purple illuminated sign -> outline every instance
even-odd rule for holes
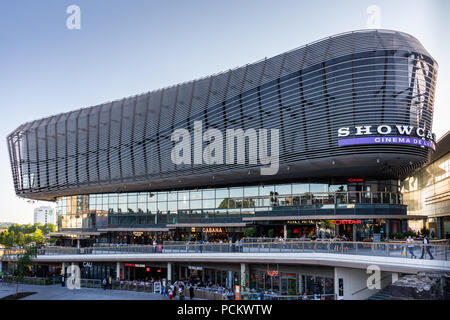
[[[405,144],[423,146],[435,150],[435,142],[418,138],[402,137],[382,137],[368,137],[356,138],[342,139],[338,140],[338,145],[341,146],[353,145],[368,144]]]

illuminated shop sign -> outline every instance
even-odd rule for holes
[[[364,179],[358,178],[350,178],[346,180],[348,180],[348,182],[364,182]]]
[[[375,126],[369,125],[364,125],[366,126],[344,127],[338,129],[338,137],[359,136],[379,134],[381,136],[371,137],[358,137],[338,140],[338,145],[341,146],[365,144],[404,144],[422,146],[435,150],[435,134],[430,131],[423,128],[404,125],[394,125],[396,126],[384,125]],[[387,136],[392,134],[404,136],[405,137],[393,136]]]
[[[202,228],[202,232],[205,233],[222,233],[227,231],[223,231],[225,230],[221,228]]]
[[[346,225],[357,224],[361,224],[361,220],[332,220],[331,223],[335,225],[341,225],[341,224],[343,225],[348,224]]]
[[[140,268],[144,268],[146,267],[145,264],[137,264],[125,263],[124,266],[127,267],[133,267]]]
[[[271,277],[276,276],[278,276],[279,272],[276,270],[267,270],[267,275]]]

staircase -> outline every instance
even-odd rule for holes
[[[392,296],[390,294],[390,286],[388,286],[383,289],[379,291],[375,294],[369,297],[368,300],[392,300]]]

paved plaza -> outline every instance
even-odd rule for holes
[[[71,290],[66,287],[62,287],[61,285],[48,285],[46,286],[22,284],[19,287],[19,292],[37,292],[37,293],[21,299],[22,300],[168,300],[168,298],[154,293],[117,290],[107,290],[91,288],[84,288]],[[15,293],[15,284],[10,284],[2,283],[0,286],[0,298],[10,295]]]

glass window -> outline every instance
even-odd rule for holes
[[[238,197],[243,197],[243,187],[233,187],[235,188],[230,188],[230,197],[234,198],[235,197],[240,198]]]
[[[293,184],[292,187],[292,193],[295,194],[299,194],[306,193],[310,192],[309,188],[309,184]]]
[[[203,202],[203,208],[206,209],[215,208],[215,200],[213,199],[204,199]]]
[[[224,189],[216,189],[216,198],[228,198],[229,196],[229,190],[226,188],[222,188]]]
[[[271,192],[274,192],[274,187],[273,185],[270,185],[266,186],[260,186],[259,189],[260,196],[263,196],[270,195]]]
[[[158,192],[157,195],[158,202],[163,201],[167,201],[167,192]]]
[[[280,195],[290,195],[292,191],[291,189],[292,185],[291,184],[288,184],[284,185],[275,185],[275,192],[276,192]]]
[[[245,197],[254,196],[258,196],[259,194],[259,187],[257,186],[252,186],[248,187],[245,187],[244,190],[244,195]]]
[[[175,191],[173,192],[168,192],[168,201],[177,201],[177,192]]]
[[[200,200],[202,197],[202,191],[194,190],[196,191],[190,191],[190,199],[193,200]]]
[[[202,209],[202,200],[191,200],[190,203],[190,209]]]
[[[328,185],[326,184],[310,184],[310,192],[328,192]]]
[[[347,191],[347,185],[343,184],[339,184],[337,185],[329,185],[329,192],[343,192]]]
[[[203,199],[214,199],[215,197],[215,190],[213,189],[206,189],[204,190],[203,191]]]
[[[157,206],[158,210],[162,212],[166,212],[167,210],[167,201],[158,201]]]
[[[138,202],[141,203],[146,203],[147,201],[147,193],[139,193],[138,196]]]
[[[126,193],[124,194],[120,194],[119,197],[119,203],[124,204],[128,203],[127,202],[127,195]]]
[[[157,200],[157,198],[156,193],[149,193],[148,196],[148,202],[156,202]]]
[[[133,203],[137,203],[137,198],[138,200],[137,193],[129,193],[128,196],[128,202]]]
[[[168,204],[168,211],[170,211],[170,213],[176,213],[177,211],[177,202],[175,201],[169,201]]]

